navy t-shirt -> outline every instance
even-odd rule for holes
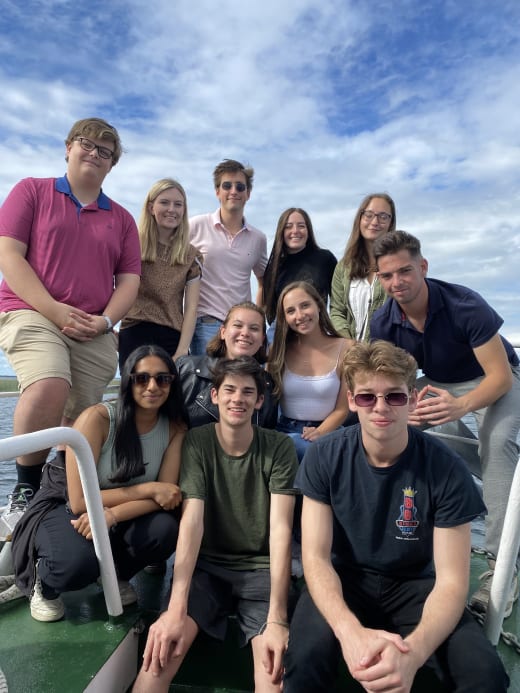
[[[360,425],[335,431],[315,441],[306,453],[296,476],[295,485],[307,497],[331,506],[333,513],[333,533],[332,560],[334,565],[369,570],[394,577],[409,578],[433,574],[433,527],[446,528],[465,524],[487,510],[462,458],[430,435],[410,427],[408,445],[392,467],[376,468],[368,463],[362,443]]]
[[[428,287],[428,312],[423,334],[419,332],[407,319],[398,303],[392,298],[373,314],[370,326],[371,340],[381,339],[391,342],[412,354],[425,375],[435,381],[443,383],[465,382],[483,376],[484,372],[474,355],[473,349],[483,345],[498,333],[503,321],[490,305],[476,292],[466,287],[433,279],[426,279]],[[501,336],[511,366],[518,366],[519,360],[511,344]]]

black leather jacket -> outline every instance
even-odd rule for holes
[[[211,401],[212,376],[211,369],[216,363],[218,359],[204,355],[199,356],[181,356],[175,363],[179,373],[184,402],[189,418],[189,429],[219,420],[218,409]],[[278,402],[273,395],[273,383],[267,371],[265,375],[266,385],[262,407],[254,412],[252,423],[263,427],[274,429],[278,418]]]

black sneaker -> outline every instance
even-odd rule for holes
[[[32,486],[25,484],[16,484],[13,491],[8,497],[8,505],[0,517],[0,541],[10,541],[12,534],[17,523],[24,513],[27,508],[28,504],[34,495],[35,491]]]
[[[161,562],[150,564],[144,567],[144,572],[148,574],[155,575],[165,575],[167,568],[167,561],[161,561]]]

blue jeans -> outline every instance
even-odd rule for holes
[[[520,367],[513,367],[513,387],[495,402],[487,407],[473,412],[479,431],[479,452],[482,471],[483,495],[488,512],[485,523],[486,530],[485,549],[496,556],[501,536],[506,507],[519,454],[517,439],[520,428]],[[416,382],[418,391],[428,383],[447,390],[456,398],[472,390],[481,382],[482,378],[460,383],[440,383],[423,376]]]
[[[306,421],[290,419],[284,415],[280,415],[276,428],[277,430],[286,434],[293,440],[297,453],[298,461],[301,462],[306,451],[313,442],[303,439],[301,436],[304,427],[317,427],[323,422],[319,421]]]
[[[216,318],[209,321],[207,317],[199,317],[196,321],[195,331],[190,346],[190,355],[202,355],[206,354],[206,344],[217,334],[223,322],[216,319]]]
[[[269,346],[273,344],[276,325],[276,320],[274,320],[269,326],[266,333],[267,339]]]
[[[304,587],[291,622],[288,647],[284,660],[285,668],[283,688],[284,693],[328,693],[335,690],[339,662],[342,655],[340,645],[331,628],[316,607],[308,591]],[[398,632],[404,637],[409,634],[420,620],[424,603],[433,586],[433,578],[423,578],[400,580],[375,574],[352,571],[340,576],[345,600],[351,610],[366,628],[381,628],[391,632]],[[454,631],[426,662],[447,686],[447,690],[468,693],[498,693],[507,690],[508,678],[498,655],[471,614],[466,609]]]

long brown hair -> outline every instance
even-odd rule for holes
[[[283,304],[284,300],[288,293],[296,289],[301,289],[318,305],[319,319],[319,326],[322,334],[328,337],[337,338],[341,337],[334,327],[327,312],[326,306],[321,296],[314,286],[304,281],[295,281],[287,285],[282,291],[278,300],[276,315],[276,328],[273,343],[270,348],[267,368],[273,379],[275,386],[273,392],[276,397],[280,397],[282,393],[282,381],[285,368],[287,346],[297,338],[297,334],[287,326]]]
[[[307,228],[308,236],[305,248],[310,248],[316,250],[320,248],[316,240],[310,217],[306,211],[301,208],[291,207],[282,212],[278,222],[272,248],[265,271],[263,281],[262,300],[268,322],[272,323],[275,317],[276,311],[276,302],[275,298],[277,278],[280,270],[288,253],[284,240],[284,233],[286,225],[291,214],[298,213],[303,217]]]
[[[366,208],[374,198],[382,199],[386,201],[390,207],[391,211],[391,219],[388,232],[393,232],[396,227],[396,210],[394,200],[386,193],[373,193],[366,196],[362,201],[356,213],[351,231],[342,260],[346,267],[350,268],[349,274],[351,279],[362,278],[366,277],[369,264],[369,259],[365,243],[360,230],[360,224],[362,215]]]

